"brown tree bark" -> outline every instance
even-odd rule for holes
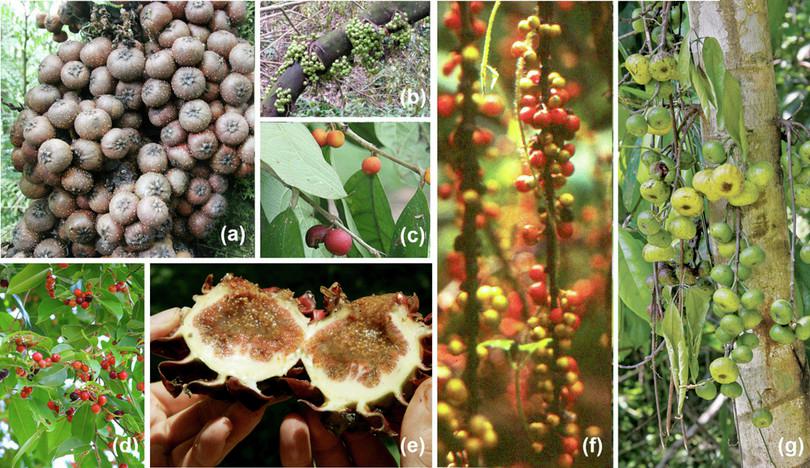
[[[759,245],[766,253],[766,262],[757,267],[747,285],[761,289],[767,299],[761,311],[766,318],[756,331],[761,343],[754,351],[754,361],[740,366],[741,378],[753,403],[753,410],[745,396],[735,400],[743,465],[747,467],[772,466],[770,457],[778,468],[810,466],[810,405],[804,347],[800,342],[792,346],[779,345],[769,338],[768,331],[772,323],[766,311],[773,300],[790,298],[792,268],[789,250],[789,233],[784,191],[787,174],[781,174],[779,163],[781,151],[780,136],[777,124],[778,111],[773,65],[773,57],[768,24],[768,2],[764,0],[721,0],[717,2],[688,2],[690,22],[698,38],[713,37],[718,40],[725,56],[725,67],[741,84],[745,132],[749,146],[747,162],[768,161],[777,169],[778,181],[766,189],[755,204],[742,208],[742,229],[750,244]],[[751,411],[760,407],[768,408],[774,416],[773,425],[760,431],[751,424]],[[708,115],[703,121],[704,139],[723,138],[726,133],[717,127],[715,116],[706,110]],[[794,441],[802,437],[805,447],[803,456],[789,457],[780,450],[780,441]]]

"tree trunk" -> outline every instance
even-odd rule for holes
[[[755,204],[742,208],[742,228],[750,243],[760,246],[766,253],[766,263],[756,267],[748,285],[762,290],[767,298],[761,311],[766,318],[756,331],[761,343],[754,351],[754,361],[740,366],[741,378],[755,408],[769,408],[774,418],[773,425],[760,431],[751,424],[752,409],[745,396],[735,399],[743,464],[747,467],[771,466],[768,451],[777,467],[810,466],[810,398],[804,367],[804,347],[799,343],[793,346],[778,345],[767,336],[772,323],[767,312],[769,304],[777,298],[789,299],[792,269],[789,251],[789,230],[783,188],[787,175],[781,175],[779,161],[781,150],[779,130],[776,123],[778,113],[766,0],[721,0],[717,2],[688,2],[691,25],[699,38],[715,37],[724,51],[726,68],[741,84],[745,132],[749,145],[747,162],[769,161],[780,175],[778,182],[767,188]],[[780,442],[797,441],[801,436],[805,447],[802,457],[781,456]],[[704,139],[710,139],[725,136],[724,130],[717,128],[714,114],[703,120]]]

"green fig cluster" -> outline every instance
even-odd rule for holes
[[[378,27],[370,22],[354,18],[348,22],[345,28],[346,33],[352,46],[352,53],[364,68],[371,70],[376,70],[383,57],[383,42],[384,32]]]
[[[280,87],[275,89],[276,100],[274,104],[277,112],[282,113],[291,105],[292,101],[292,93],[290,88],[282,88]]]
[[[405,12],[396,11],[385,27],[393,43],[397,47],[402,47],[406,45],[410,42],[412,33],[412,27]]]
[[[798,147],[797,153],[798,157],[792,157],[793,164],[792,173],[794,183],[793,185],[795,196],[797,206],[801,208],[810,208],[810,139]],[[787,176],[787,158],[783,155],[782,162],[785,176]]]

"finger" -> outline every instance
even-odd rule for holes
[[[417,388],[409,403],[404,415],[401,430],[401,439],[408,441],[416,441],[421,448],[424,444],[425,450],[414,453],[408,452],[402,454],[401,467],[426,467],[432,465],[432,388],[431,379],[426,379]]]
[[[356,466],[395,466],[395,461],[391,454],[381,441],[374,435],[370,432],[354,432],[346,431],[343,435],[352,458]]]
[[[158,430],[165,435],[165,443],[170,446],[174,446],[194,437],[210,420],[223,416],[231,403],[210,399],[200,401],[180,412],[168,418],[163,423],[159,425]]]
[[[320,419],[321,414],[307,407],[303,412],[304,416],[309,427],[311,443],[315,462],[320,466],[350,466],[350,461],[348,454],[339,437],[325,427],[322,423]]]
[[[285,467],[290,466],[299,467],[308,466],[312,466],[312,454],[310,442],[310,433],[305,420],[302,416],[293,413],[285,417],[280,427],[280,439],[279,443],[281,463]]]
[[[167,336],[179,326],[181,321],[181,308],[175,307],[150,316],[150,340],[153,340]]]
[[[225,454],[229,453],[235,446],[251,433],[256,426],[260,423],[265,412],[266,406],[261,407],[257,410],[253,411],[249,409],[240,403],[233,403],[224,414],[232,423],[233,429],[225,444]]]
[[[227,439],[233,430],[233,426],[231,422],[228,418],[223,417],[210,422],[200,433],[197,437],[186,458],[188,466],[217,466],[226,455],[225,447]]]
[[[159,409],[166,417],[171,416],[180,411],[190,406],[204,398],[204,396],[197,394],[189,396],[185,394],[181,394],[176,398],[167,391],[164,385],[160,382],[150,383],[151,401],[152,403],[151,407]]]

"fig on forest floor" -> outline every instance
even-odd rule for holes
[[[239,400],[251,408],[296,397],[319,411],[354,411],[365,416],[374,429],[391,431],[385,408],[406,402],[405,396],[422,379],[427,377],[427,348],[431,330],[419,313],[418,298],[400,293],[382,294],[349,301],[337,283],[321,290],[324,296],[324,310],[316,309],[314,296],[308,292],[296,299],[292,291],[276,288],[262,288],[244,279],[228,274],[215,287],[210,274],[202,288],[203,294],[194,297],[195,305],[177,310],[183,315],[181,325],[168,337],[152,341],[154,353],[170,359],[159,364],[161,378],[168,391],[177,398],[182,392],[207,394],[215,398]]]

